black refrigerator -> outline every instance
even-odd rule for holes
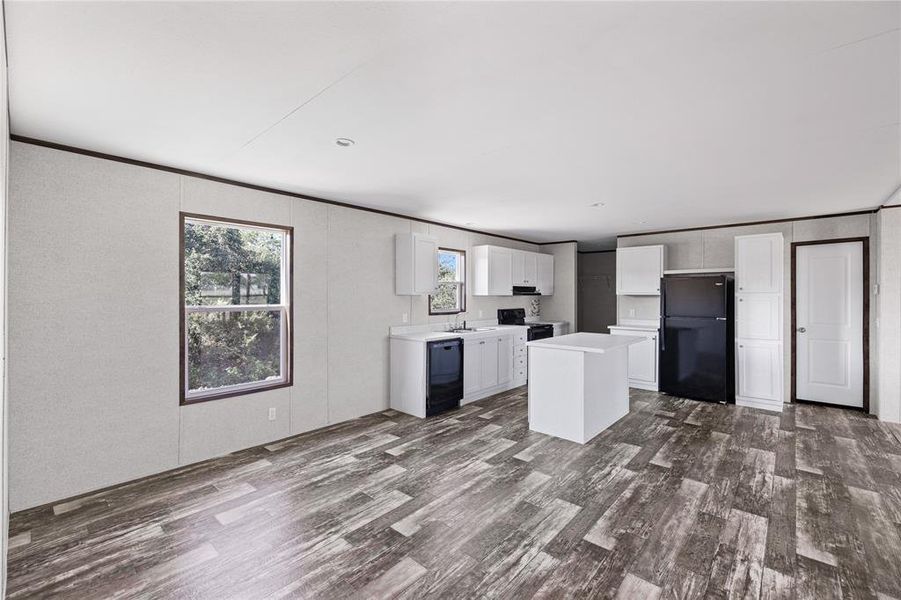
[[[661,328],[659,356],[661,392],[685,398],[724,403],[734,403],[734,280],[729,274],[664,276],[661,281]]]

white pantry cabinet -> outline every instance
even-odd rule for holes
[[[554,294],[554,255],[539,253],[535,254],[537,266],[537,288],[541,295],[549,296]]]
[[[437,288],[438,268],[438,239],[431,236],[415,233],[395,235],[395,271],[396,295],[424,295],[431,294]]]
[[[782,403],[782,342],[756,341],[743,340],[737,343],[736,355],[738,364],[737,383],[737,390],[738,396],[746,400],[745,404],[762,408],[770,408],[762,403],[755,403],[754,400]]]
[[[659,390],[658,373],[658,332],[645,329],[630,329],[626,327],[613,326],[608,328],[612,335],[626,335],[646,338],[642,342],[630,345],[628,349],[628,379],[629,387],[655,391]]]
[[[473,295],[480,296],[511,296],[513,283],[513,249],[489,245],[473,246],[472,253],[473,266],[471,287]]]
[[[660,282],[665,266],[665,248],[662,244],[651,246],[618,248],[616,252],[616,294],[621,295],[660,295]]]
[[[741,236],[735,237],[735,257],[736,291],[743,294],[752,293],[781,293],[783,278],[783,237],[781,233]]]
[[[735,309],[736,329],[736,404],[778,411],[782,410],[784,393],[783,344],[783,237],[781,233],[735,237],[736,295]]]
[[[736,295],[736,337],[740,339],[777,341],[781,339],[781,324],[782,296],[778,294],[747,294],[741,293]]]

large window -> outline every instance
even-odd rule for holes
[[[291,385],[291,250],[293,229],[289,228],[182,213],[181,217],[182,255],[181,289],[182,300],[181,341],[181,402],[187,403],[243,394]]]
[[[429,297],[429,313],[433,315],[442,314],[454,314],[466,311],[465,272],[465,251],[439,248],[438,255],[438,286],[435,294]]]

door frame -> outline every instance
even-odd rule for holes
[[[862,320],[863,370],[863,404],[862,408],[852,407],[840,407],[855,410],[862,410],[869,413],[869,386],[870,362],[869,349],[870,327],[870,309],[869,236],[842,238],[797,242],[791,242],[791,285],[790,314],[791,337],[790,343],[791,347],[791,381],[790,402],[838,406],[831,404],[797,398],[797,338],[796,311],[797,303],[796,295],[797,289],[797,247],[802,246],[835,244],[857,242],[862,242],[862,281],[863,309]]]

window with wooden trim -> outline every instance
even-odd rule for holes
[[[291,343],[292,228],[287,227],[181,213],[181,403],[188,403],[240,395],[291,385],[292,374]]]
[[[429,314],[433,315],[444,314],[454,314],[464,312],[466,308],[466,292],[465,288],[466,256],[464,251],[444,248],[438,248],[438,282],[436,292],[429,297]]]

